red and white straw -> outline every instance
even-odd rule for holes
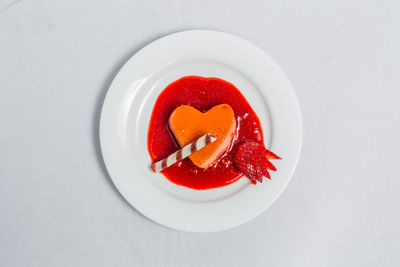
[[[217,140],[218,139],[210,134],[205,134],[207,135],[202,136],[191,143],[185,146],[181,149],[168,156],[168,157],[164,159],[152,164],[152,168],[154,172],[159,172],[166,168],[167,168],[177,162],[189,156],[195,152],[201,149],[207,145]]]

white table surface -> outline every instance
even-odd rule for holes
[[[0,266],[400,266],[400,210],[400,103],[400,35],[400,2],[395,0],[281,1],[182,1],[28,0],[22,1],[0,0]],[[286,190],[274,205],[260,216],[245,225],[223,232],[207,234],[190,234],[165,228],[141,216],[123,200],[110,181],[101,158],[98,141],[98,121],[102,100],[113,77],[124,62],[141,47],[164,35],[182,30],[199,28],[220,30],[235,34],[256,44],[272,56],[288,75],[295,89],[302,108],[304,123],[303,149],[295,175]]]

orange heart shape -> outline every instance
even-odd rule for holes
[[[217,138],[217,140],[189,156],[192,162],[197,166],[201,168],[207,168],[214,164],[229,148],[236,131],[236,122],[233,110],[228,104],[220,104],[203,113],[196,109],[187,105],[183,105],[175,109],[172,113],[169,119],[169,125],[176,139],[181,147],[182,147],[190,143],[197,138],[206,134],[209,133]]]

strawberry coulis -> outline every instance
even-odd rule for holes
[[[174,152],[180,148],[173,136],[169,128],[168,121],[170,115],[176,108],[182,105],[189,105],[203,112],[219,104],[229,104],[233,109],[237,123],[237,133],[230,148],[219,160],[215,165],[205,169],[200,168],[196,166],[187,158],[166,169],[161,172],[167,179],[176,184],[190,188],[200,190],[223,187],[236,181],[244,175],[237,169],[233,163],[233,158],[239,144],[245,141],[255,141],[263,144],[263,137],[261,125],[257,116],[245,98],[234,85],[224,80],[217,78],[207,78],[196,76],[187,76],[174,81],[165,88],[158,97],[154,106],[149,124],[148,137],[148,151],[153,162],[161,160]]]

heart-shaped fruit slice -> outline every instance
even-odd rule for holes
[[[180,145],[182,147],[190,143],[194,140],[208,133],[218,138],[216,141],[208,145],[202,149],[194,153],[189,157],[194,164],[201,168],[207,168],[214,164],[229,148],[236,131],[236,122],[233,110],[228,104],[220,104],[203,113],[196,109],[187,105],[183,105],[175,109],[172,113],[169,119],[169,125],[176,139]]]

